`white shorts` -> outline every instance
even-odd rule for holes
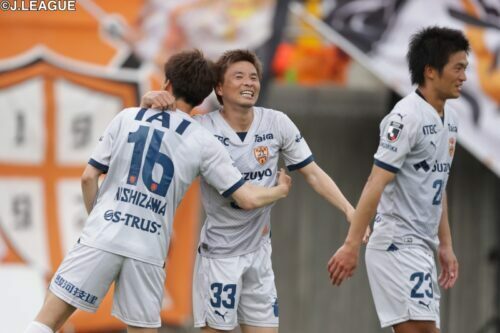
[[[232,330],[239,324],[262,327],[279,327],[279,320],[278,301],[271,261],[272,244],[268,243],[253,252],[240,256],[225,258],[209,258],[197,255],[194,273],[193,290],[193,301],[194,323],[195,327],[201,327],[208,326],[215,329],[224,330]]]
[[[379,319],[382,327],[386,327],[411,320],[434,321],[437,328],[440,328],[440,320],[439,309],[440,293],[437,278],[436,267],[433,253],[417,247],[410,248],[406,247],[393,251],[387,251],[367,248],[365,258],[370,287]]]
[[[114,281],[115,283],[112,314],[128,325],[147,328],[155,328],[161,326],[160,310],[164,292],[165,270],[161,267],[118,255],[98,249],[80,244],[76,244],[68,253],[59,267],[52,280],[49,287],[50,291],[67,303],[80,309],[90,312],[95,312]]]

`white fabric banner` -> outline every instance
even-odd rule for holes
[[[340,0],[338,1],[324,1],[324,9],[328,12],[323,22],[315,22],[322,33],[364,65],[395,91],[404,96],[416,88],[411,85],[406,60],[406,55],[409,39],[412,34],[424,27],[436,25],[459,29],[463,31],[471,43],[470,64],[466,73],[468,78],[464,85],[461,98],[449,102],[459,111],[460,121],[459,142],[500,177],[500,1],[495,0]]]

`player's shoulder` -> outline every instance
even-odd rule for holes
[[[272,127],[275,126],[279,126],[287,122],[291,121],[289,117],[285,113],[281,111],[269,108],[259,107],[254,107],[254,111],[257,117],[260,121],[262,123]]]
[[[391,111],[386,117],[387,120],[396,121],[400,123],[407,124],[417,124],[421,122],[422,118],[421,108],[425,106],[421,103],[426,103],[417,94],[413,92],[403,98],[395,105]]]
[[[121,117],[128,118],[133,117],[142,109],[139,107],[129,107],[121,110],[116,116],[117,117]]]
[[[447,102],[445,105],[445,113],[447,118],[455,122],[459,122],[459,118],[458,111],[455,106],[454,104]]]
[[[256,106],[254,107],[254,112],[262,114],[261,115],[261,117],[266,118],[272,119],[273,118],[278,118],[287,117],[285,113],[281,111],[275,109]]]
[[[207,128],[208,127],[213,126],[216,122],[216,118],[219,117],[219,110],[217,109],[207,113],[199,114],[193,116],[193,119],[203,127]]]

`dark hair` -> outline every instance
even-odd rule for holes
[[[237,62],[244,61],[251,63],[256,69],[259,80],[263,79],[262,78],[262,65],[256,54],[252,51],[240,49],[236,49],[234,50],[226,51],[217,61],[215,64],[216,82],[214,88],[219,84],[222,84],[224,81],[224,76],[228,68],[233,64]],[[217,99],[222,106],[223,104],[222,97],[216,94]]]
[[[425,66],[429,66],[435,69],[441,74],[444,67],[447,63],[451,55],[457,52],[464,51],[468,53],[470,49],[469,42],[461,31],[449,28],[433,26],[422,29],[411,37],[407,55],[407,59],[411,76],[411,80],[412,84],[424,85],[424,76]]]
[[[215,83],[215,76],[213,63],[209,60],[205,58],[203,54],[200,50],[195,49],[193,50],[180,52],[170,57],[164,67],[165,79],[170,81],[173,89],[173,93],[176,98],[182,99],[187,103],[194,107],[200,104],[211,92]]]

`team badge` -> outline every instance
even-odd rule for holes
[[[449,138],[449,153],[450,157],[453,157],[455,150],[456,143],[456,139],[454,137],[450,137],[452,138]]]
[[[389,126],[387,130],[387,139],[391,142],[396,142],[398,139],[403,128],[403,124],[393,121],[391,121]]]
[[[262,165],[266,163],[268,159],[269,154],[269,150],[267,146],[259,146],[254,148],[254,155],[257,161]]]

